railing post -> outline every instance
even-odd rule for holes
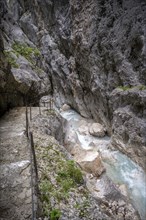
[[[41,115],[41,111],[40,102],[39,103],[39,115]]]
[[[49,102],[50,106],[50,111],[52,109],[51,100],[50,98]]]
[[[51,102],[51,104],[53,110],[53,105],[54,101],[52,97]]]
[[[31,103],[29,107],[30,109],[30,120],[32,120],[32,112]]]
[[[29,127],[28,114],[28,108],[26,103],[26,135],[28,139],[29,137]]]
[[[36,181],[38,184],[38,176],[37,163],[35,152],[34,143],[33,137],[33,133],[31,131],[30,133],[30,139],[31,147],[33,158],[34,163],[34,167],[36,175]]]

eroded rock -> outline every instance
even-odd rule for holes
[[[94,152],[95,153],[88,151],[87,151],[85,156],[83,159],[80,154],[80,158],[75,157],[76,159],[76,160],[83,170],[94,175],[94,176],[99,177],[104,171],[105,173],[105,169],[101,161],[99,154]]]
[[[62,111],[66,111],[70,109],[70,106],[68,104],[64,104],[61,108]]]
[[[90,134],[89,133],[88,129],[89,130],[88,128],[88,124],[84,124],[86,125],[82,125],[78,128],[78,132],[81,134],[86,135]]]
[[[79,164],[82,169],[83,170],[87,172],[92,174],[97,177],[101,175],[104,171],[105,173],[105,169],[102,163],[99,153],[97,152],[92,151],[83,149],[83,148],[78,145],[75,145],[74,149],[71,152],[74,157],[75,161]]]
[[[89,128],[89,133],[94,136],[100,137],[104,137],[105,135],[105,130],[103,126],[101,124],[97,123],[93,123]]]

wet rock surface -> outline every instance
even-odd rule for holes
[[[110,138],[106,136],[101,138],[92,136],[89,132],[79,132],[81,127],[86,124],[86,126],[93,124],[93,121],[89,120],[89,119],[85,121],[78,113],[70,109],[69,111],[63,112],[61,110],[61,114],[67,121],[65,129],[66,130],[65,141],[65,147],[72,155],[85,172],[86,180],[86,185],[90,192],[97,198],[107,202],[109,204],[115,201],[117,202],[121,200],[124,202],[125,212],[121,217],[127,216],[126,218],[131,215],[136,218],[138,217],[135,211],[135,206],[141,215],[141,219],[145,218],[145,214],[146,214],[144,210],[146,198],[145,189],[145,175],[144,171],[130,160],[129,158],[117,151],[110,149]],[[120,215],[120,210],[116,209],[117,215]]]

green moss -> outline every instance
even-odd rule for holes
[[[50,213],[50,219],[53,220],[57,220],[61,217],[61,213],[59,209],[52,209]]]
[[[33,67],[38,74],[43,74],[43,70],[37,66]]]
[[[83,183],[83,179],[82,174],[80,169],[76,167],[74,161],[72,160],[70,160],[66,162],[66,171],[68,174],[70,178],[72,178],[75,184],[82,184]]]
[[[15,42],[12,46],[13,49],[18,56],[18,54],[24,56],[28,61],[33,62],[33,58],[36,58],[40,56],[40,52],[37,48],[33,48],[28,46],[25,44],[21,44],[17,42]]]
[[[69,188],[75,187],[79,184],[82,184],[83,183],[83,179],[82,174],[79,168],[76,167],[74,161],[70,160],[71,161],[66,161],[63,163],[61,165],[60,169],[57,174],[57,178],[56,179],[58,183],[62,189],[63,192],[67,192],[71,189]]]
[[[88,198],[81,203],[76,203],[75,208],[78,209],[79,213],[79,217],[84,218],[82,217],[87,217],[88,211],[87,213],[87,209],[91,206],[90,205]]]
[[[49,209],[46,205],[44,208],[43,206],[43,211],[45,216],[49,216]]]
[[[52,207],[51,206],[50,198],[53,198],[54,199],[56,203],[60,203],[60,201],[65,200],[66,200],[67,196],[68,196],[66,192],[64,191],[67,190],[68,190],[68,187],[67,189],[65,185],[64,188],[65,186],[64,190],[62,192],[62,188],[54,186],[48,178],[47,179],[41,180],[39,187],[40,189],[41,195],[41,199],[43,206],[43,212],[44,216],[48,217]]]
[[[56,115],[56,113],[55,109],[47,109],[47,114],[50,115]]]
[[[45,147],[41,146],[36,146],[37,154],[37,158],[39,161],[43,161],[43,165],[38,169],[41,171],[39,185],[41,195],[41,199],[43,206],[43,210],[44,216],[48,217],[52,209],[50,200],[52,197],[55,202],[55,203],[59,205],[61,201],[66,203],[68,202],[69,194],[71,191],[78,187],[78,185],[83,183],[83,179],[82,174],[80,170],[76,165],[74,161],[70,160],[66,160],[64,156],[60,151],[59,146],[50,144],[49,145]],[[53,182],[52,180],[53,177]]]
[[[129,86],[120,86],[116,88],[121,89],[124,91],[131,89],[131,87]]]
[[[48,180],[44,178],[41,182],[40,184],[40,188],[43,195],[47,194],[48,191],[52,191],[52,185]]]
[[[4,53],[7,61],[11,66],[15,68],[19,68],[19,66],[16,61],[14,57],[13,56],[12,52],[10,51],[5,50]]]
[[[146,90],[146,86],[144,85],[140,85],[136,87],[140,90]]]
[[[136,88],[140,90],[146,90],[146,86],[144,85],[140,85],[136,86],[120,86],[116,88],[123,90],[124,91],[126,91]]]
[[[15,68],[19,68],[19,66],[16,61],[16,60],[13,55],[15,54],[15,58],[16,57],[18,58],[20,55],[24,57],[32,64],[32,68],[34,68],[39,75],[42,71],[41,69],[36,66],[37,59],[41,56],[40,51],[36,48],[29,47],[29,46],[25,44],[21,44],[17,42],[15,42],[12,46],[12,50],[5,50],[4,53],[6,57],[7,62],[13,67]]]

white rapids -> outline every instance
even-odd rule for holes
[[[92,136],[89,134],[81,134],[78,130],[82,120],[83,121],[88,120],[79,115],[78,113],[73,110],[68,110],[66,111],[62,111],[61,113],[62,117],[66,119],[67,121],[67,132],[71,132],[72,131],[76,133],[79,142],[81,146],[85,149],[96,149],[100,154],[106,170],[108,176],[116,185],[120,187],[125,186],[127,195],[130,199],[135,207],[138,211],[140,215],[142,220],[146,220],[146,175],[144,171],[135,163],[129,158],[118,151],[114,151],[108,148],[109,142],[110,144],[110,139],[109,137],[99,138]]]

